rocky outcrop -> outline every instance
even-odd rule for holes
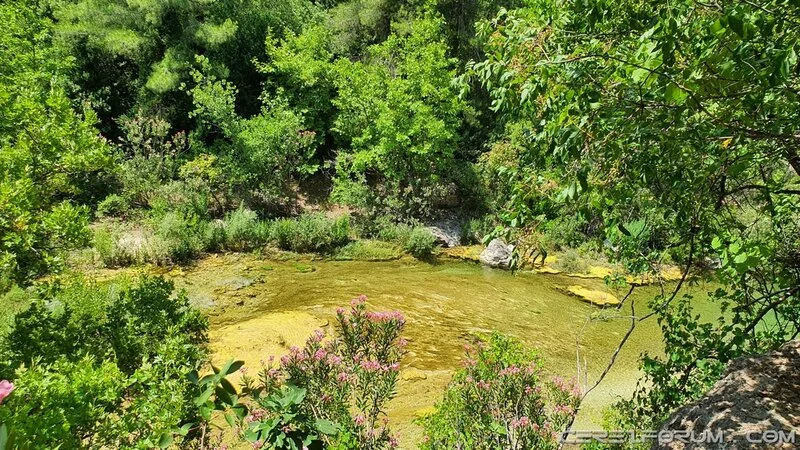
[[[514,246],[507,244],[501,239],[495,237],[488,245],[479,256],[480,262],[488,267],[509,269]]]
[[[460,245],[462,230],[461,224],[455,220],[444,220],[440,220],[425,228],[432,233],[436,239],[438,244],[442,245],[443,247],[452,248]]]
[[[677,410],[660,430],[674,436],[674,432],[689,433],[689,442],[679,442],[674,439],[670,442],[655,442],[652,448],[657,450],[766,449],[791,449],[800,448],[800,339],[787,343],[777,351],[760,356],[739,358],[731,362],[721,380],[700,400]],[[707,442],[719,440],[720,432],[722,437],[721,442]],[[691,436],[702,437],[696,440]]]

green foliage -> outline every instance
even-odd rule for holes
[[[423,259],[431,257],[437,245],[435,236],[428,230],[422,227],[414,227],[411,231],[405,244],[405,250],[414,256],[420,259]]]
[[[110,149],[93,128],[96,119],[94,113],[86,107],[78,114],[68,96],[69,81],[65,76],[72,61],[51,44],[51,23],[38,15],[33,7],[23,2],[7,2],[0,6],[0,19],[6,28],[0,40],[0,70],[3,88],[0,98],[0,211],[0,278],[23,284],[60,265],[62,251],[81,245],[88,239],[86,208],[75,204],[76,199],[89,200],[98,192],[86,192],[98,178],[98,173],[109,167],[113,160]]]
[[[517,449],[555,449],[559,447],[560,434],[573,419],[578,407],[580,394],[575,386],[558,377],[549,382],[543,380],[541,361],[535,352],[526,349],[513,339],[496,333],[483,338],[477,338],[467,349],[464,368],[455,374],[441,402],[437,404],[436,412],[421,419],[425,434],[422,450],[459,448],[490,449],[500,448]]]
[[[104,361],[99,363],[89,356],[75,361],[61,360],[49,365],[36,364],[18,371],[14,381],[16,388],[14,393],[0,409],[0,421],[14,432],[16,448],[49,448],[54,445],[67,449],[83,448],[83,437],[95,433],[97,423],[107,418],[110,412],[116,408],[125,388],[126,378],[112,361]]]
[[[298,449],[302,448],[323,449],[323,441],[319,438],[323,434],[335,434],[338,428],[330,422],[320,419],[315,420],[311,417],[306,417],[301,407],[306,395],[306,390],[292,385],[285,385],[278,390],[272,391],[268,397],[259,400],[264,409],[270,411],[272,418],[266,421],[255,421],[250,423],[245,433],[245,438],[249,441],[255,443],[262,443],[277,450],[282,449]]]
[[[205,57],[197,57],[200,69],[192,72],[196,86],[189,91],[196,109],[191,113],[210,132],[220,133],[226,139],[218,141],[215,148],[228,181],[233,187],[264,199],[265,203],[280,201],[287,193],[294,176],[313,173],[317,168],[309,161],[313,151],[314,132],[304,131],[302,117],[291,110],[283,99],[263,97],[264,104],[260,113],[250,118],[242,118],[235,112],[236,88],[230,83],[219,79],[211,73],[211,66]],[[264,177],[264,173],[270,173],[270,177]]]
[[[116,194],[111,194],[99,203],[97,207],[97,215],[100,217],[119,217],[124,215],[128,210],[130,206],[128,200],[125,198]]]
[[[405,36],[395,33],[384,43],[371,47],[366,62],[339,60],[335,63],[336,83],[339,94],[334,103],[339,112],[334,125],[337,134],[349,140],[350,148],[340,150],[337,159],[337,189],[349,189],[349,183],[369,184],[374,190],[367,195],[397,200],[399,204],[395,214],[402,216],[418,216],[426,214],[430,208],[416,200],[430,198],[432,185],[442,180],[451,167],[458,140],[458,130],[464,105],[458,98],[451,82],[453,74],[452,62],[446,58],[446,46],[439,40],[441,21],[432,17],[414,21],[409,35]]]
[[[245,368],[242,380],[244,391],[253,397],[257,404],[246,418],[244,437],[251,442],[290,445],[281,441],[281,434],[293,440],[307,441],[310,448],[361,449],[379,449],[396,448],[397,442],[391,434],[385,418],[387,402],[394,396],[399,374],[400,361],[404,353],[405,341],[399,337],[406,321],[400,312],[367,312],[363,296],[352,301],[350,310],[337,309],[337,333],[328,340],[320,329],[310,337],[303,348],[293,347],[276,368],[271,362],[262,367],[256,378],[250,377]]]
[[[192,399],[199,393],[187,376],[205,361],[207,319],[189,307],[185,294],[173,295],[173,285],[161,278],[143,278],[136,285],[118,290],[79,284],[61,290],[55,294],[43,292],[42,299],[34,301],[29,309],[17,315],[11,331],[3,340],[4,358],[3,376],[12,379],[17,388],[10,400],[0,408],[0,420],[13,431],[18,448],[51,448],[59,444],[64,448],[152,448],[162,434],[197,418]]]
[[[332,220],[322,214],[303,215],[296,219],[281,219],[276,221],[272,228],[271,239],[279,248],[302,253],[313,252],[327,252],[347,244],[350,238],[350,224],[349,217],[343,216]]]
[[[81,0],[61,4],[56,9],[59,35],[77,57],[80,67],[86,72],[81,81],[93,100],[107,109],[111,118],[116,118],[134,108],[155,105],[168,111],[173,118],[185,124],[190,104],[178,91],[182,83],[189,81],[195,55],[204,55],[210,60],[216,74],[235,80],[249,98],[257,98],[259,89],[257,72],[251,61],[264,55],[263,40],[269,29],[278,34],[288,30],[299,31],[302,25],[314,17],[316,8],[306,0],[293,0],[277,3],[261,0],[202,2],[192,1],[169,4],[158,1],[127,2],[116,0]],[[246,106],[253,110],[251,101]]]
[[[510,122],[526,123],[526,137],[515,149],[523,164],[511,168],[509,226],[518,229],[538,220],[537,210],[527,202],[529,183],[518,183],[546,170],[557,183],[555,201],[586,211],[603,230],[607,252],[632,272],[657,274],[660,263],[669,257],[690,268],[700,261],[719,259],[721,267],[713,276],[725,288],[711,294],[723,312],[714,324],[701,323],[692,311],[690,298],[682,298],[676,289],[654,297],[650,305],[664,332],[666,357],[647,356],[643,361],[645,377],[632,402],[625,405],[628,425],[657,424],[678,406],[700,395],[718,375],[721,367],[734,356],[767,350],[798,334],[797,306],[800,296],[795,244],[798,230],[798,176],[800,165],[792,130],[800,112],[794,87],[798,81],[796,7],[782,2],[703,4],[686,1],[654,4],[631,1],[619,3],[581,2],[562,5],[544,1],[531,3],[528,8],[500,12],[496,18],[478,25],[486,60],[471,63],[463,81],[477,80],[490,91],[494,109]]]

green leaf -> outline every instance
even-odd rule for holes
[[[0,450],[11,450],[10,446],[7,448],[9,440],[8,435],[9,435],[8,430],[5,424],[0,424]]]
[[[193,423],[188,423],[181,426],[177,432],[177,433],[182,436],[186,436],[193,425]]]
[[[741,18],[736,16],[732,15],[728,16],[727,20],[729,28],[735,32],[740,38],[744,39],[745,36],[744,23]]]
[[[168,432],[164,432],[159,436],[158,446],[163,449],[167,448],[171,445],[173,441],[173,437],[172,433]]]
[[[684,103],[688,95],[688,93],[674,83],[670,82],[667,86],[665,90],[665,102],[672,104],[677,104],[679,105]]]
[[[318,431],[323,434],[328,435],[333,435],[337,433],[339,429],[338,425],[328,420],[320,419],[315,420],[315,426]]]
[[[207,402],[214,391],[215,387],[213,386],[209,386],[204,392],[197,397],[195,398],[194,402],[196,406],[200,406],[206,403]]]

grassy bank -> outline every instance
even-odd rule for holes
[[[305,214],[298,217],[267,220],[261,219],[251,210],[240,208],[217,220],[203,220],[189,214],[169,212],[158,217],[146,217],[130,220],[106,219],[93,224],[91,246],[75,254],[72,261],[80,265],[90,265],[110,268],[144,264],[167,266],[189,263],[205,254],[231,252],[253,252],[272,253],[276,251],[318,255],[329,258],[347,260],[391,260],[409,254],[421,259],[429,258],[436,250],[436,242],[434,237],[425,227],[390,223],[373,224],[369,227],[354,226],[348,215],[331,217],[321,213]]]

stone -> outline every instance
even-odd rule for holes
[[[722,442],[653,442],[653,450],[772,449],[796,449],[800,443],[800,433],[795,432],[795,442],[768,441],[782,434],[789,438],[793,430],[800,428],[800,340],[794,340],[783,345],[779,350],[762,355],[743,357],[731,361],[722,377],[704,397],[677,410],[662,426],[661,432],[687,432],[698,436],[704,432],[715,437],[722,433]],[[759,439],[766,438],[762,441],[751,442],[754,437]]]
[[[403,381],[414,381],[425,380],[428,378],[426,373],[424,371],[411,367],[402,371],[401,372],[400,376]]]
[[[481,263],[492,268],[502,268],[507,269],[510,265],[514,246],[506,244],[502,239],[496,238],[495,237],[481,253],[479,257]]]
[[[456,220],[452,219],[441,219],[430,225],[425,227],[436,239],[437,243],[447,248],[452,248],[460,245],[461,241],[462,228],[460,223]]]

